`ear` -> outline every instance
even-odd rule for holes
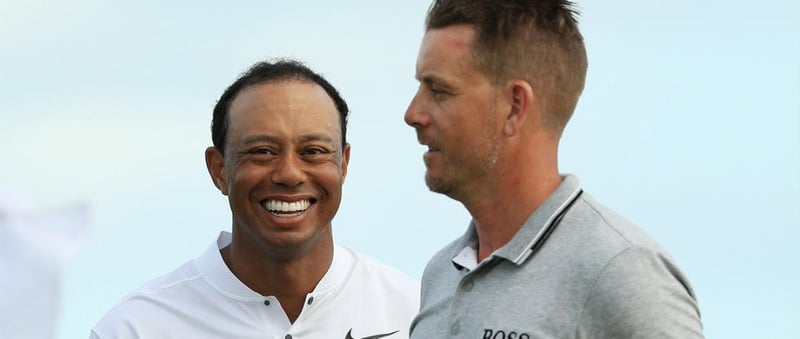
[[[208,147],[205,152],[205,158],[208,171],[215,186],[221,191],[223,195],[228,195],[227,183],[226,182],[224,170],[224,156],[216,147]]]
[[[538,114],[538,106],[535,95],[531,86],[527,81],[519,80],[512,81],[508,87],[511,97],[511,107],[505,120],[504,133],[508,136],[513,136],[518,134],[527,119],[532,119],[531,114]]]
[[[342,180],[343,182],[345,178],[347,173],[348,163],[349,165],[350,151],[351,147],[349,143],[348,143],[344,145],[342,157]]]

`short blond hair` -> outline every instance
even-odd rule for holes
[[[496,87],[518,78],[530,83],[542,106],[544,124],[560,135],[571,117],[584,87],[588,63],[583,38],[578,28],[577,13],[572,2],[567,0],[434,0],[427,14],[426,30],[442,28],[453,25],[464,24],[472,25],[477,33],[471,56],[476,66]]]

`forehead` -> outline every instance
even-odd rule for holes
[[[229,136],[234,137],[243,137],[243,134],[281,134],[314,133],[328,132],[337,136],[341,133],[339,125],[339,113],[333,101],[324,89],[316,83],[297,80],[286,80],[254,85],[244,89],[232,100],[229,112]]]
[[[475,28],[471,25],[460,24],[428,30],[424,35],[417,60],[416,76],[420,81],[439,80],[445,81],[466,76],[475,76],[479,71],[472,61],[471,55],[475,37]]]
[[[452,50],[467,50],[470,48],[475,37],[476,32],[473,25],[465,24],[458,24],[443,27],[430,29],[426,31],[423,40],[423,45],[427,42],[432,42],[441,47]]]

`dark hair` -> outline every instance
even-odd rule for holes
[[[426,30],[436,29],[459,24],[468,24],[474,27],[476,34],[471,56],[475,65],[494,85],[500,85],[508,81],[520,78],[529,82],[542,103],[543,117],[546,126],[552,127],[560,134],[573,112],[584,86],[587,66],[587,58],[582,36],[578,29],[577,14],[573,2],[566,0],[434,0],[428,12]]]
[[[346,103],[335,88],[323,77],[310,69],[301,62],[296,60],[281,59],[271,62],[266,61],[257,63],[250,68],[225,90],[214,107],[211,128],[213,145],[224,155],[229,122],[228,112],[232,102],[239,93],[245,89],[255,85],[290,80],[308,81],[320,85],[332,99],[340,115],[341,139],[341,147],[346,146],[346,128],[349,109]]]

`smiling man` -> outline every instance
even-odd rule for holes
[[[274,338],[278,339],[321,338],[407,338],[409,325],[418,308],[419,283],[399,272],[333,242],[331,222],[339,207],[350,154],[350,145],[346,142],[347,105],[335,88],[322,77],[295,60],[258,63],[225,90],[214,110],[212,128],[213,146],[205,151],[207,167],[215,186],[228,198],[232,215],[232,233],[222,232],[203,255],[165,276],[150,282],[127,297],[101,320],[91,333],[91,338]]]

